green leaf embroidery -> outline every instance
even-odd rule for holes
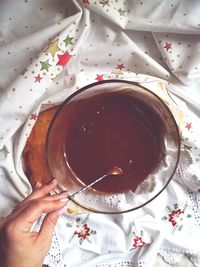
[[[171,208],[168,206],[166,207],[170,213],[172,212]]]
[[[91,230],[90,233],[90,234],[95,235],[97,232],[95,230]]]
[[[175,202],[174,207],[175,210],[178,209],[178,204],[176,203]]]
[[[178,230],[181,231],[183,227],[183,225],[179,226]]]
[[[72,224],[68,223],[66,223],[66,227],[67,227],[71,228],[72,226]]]

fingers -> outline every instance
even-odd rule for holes
[[[26,231],[29,231],[34,221],[35,221],[40,217],[42,213],[51,213],[64,207],[68,201],[67,194],[68,193],[57,194],[59,195],[53,195],[49,196],[48,193],[52,191],[57,185],[57,184],[56,180],[54,180],[48,185],[42,186],[41,183],[37,183],[36,186],[36,190],[28,197],[16,207],[13,211],[8,217],[9,220],[16,220],[16,223],[22,227],[20,228],[26,228]]]
[[[52,201],[64,199],[68,197],[69,195],[68,194],[64,192],[64,193],[59,194],[45,197],[43,199],[46,201]]]
[[[38,199],[36,198],[41,198],[49,194],[57,185],[57,182],[54,178],[50,184],[42,186],[43,185],[39,182],[36,183],[34,190],[31,194],[18,205],[16,209],[17,209],[23,205],[31,200]],[[51,200],[55,199],[54,196],[52,196],[45,200]],[[58,196],[64,195],[62,194],[58,194]]]
[[[17,217],[16,222],[17,223],[19,224],[22,231],[25,232],[29,232],[33,223],[38,219],[39,219],[42,213],[51,213],[55,211],[57,211],[61,209],[67,204],[68,200],[68,198],[63,198],[58,200],[52,201],[45,201],[41,199],[37,200],[32,200],[34,201],[30,202],[30,205],[25,208]]]
[[[9,218],[13,218],[19,215],[24,210],[29,207],[34,200],[33,198],[33,200],[29,199],[29,200],[26,199],[18,205],[12,212],[9,216]],[[61,193],[63,194],[59,194],[45,197],[40,200],[45,201],[55,201],[64,199],[64,202],[66,198],[67,199],[68,194],[66,193]]]
[[[52,190],[56,188],[57,184],[57,182],[54,178],[50,184],[42,186],[41,183],[37,183],[35,189],[37,189],[33,191],[29,197],[27,197],[25,201],[27,201],[35,199],[44,197],[48,195]]]
[[[62,193],[53,195],[47,196],[40,198],[37,199],[41,199],[45,201],[52,201],[64,199],[68,197],[68,194],[65,192]],[[29,205],[29,202],[36,200],[35,198],[28,198],[30,199],[25,199],[25,201],[24,201],[18,205],[19,206],[15,209],[19,209],[17,208],[21,206]]]

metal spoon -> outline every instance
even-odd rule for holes
[[[102,176],[98,178],[93,182],[88,185],[86,185],[81,188],[67,198],[69,198],[69,200],[75,196],[77,194],[88,188],[92,186],[98,182],[102,180],[110,175],[119,175],[123,173],[122,169],[116,166],[110,170],[105,174]]]

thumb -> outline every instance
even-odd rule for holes
[[[41,227],[40,230],[38,237],[39,239],[44,240],[49,243],[51,243],[51,241],[54,229],[56,224],[59,217],[64,211],[64,208],[66,211],[66,207],[56,211],[52,212],[47,214],[44,219]]]

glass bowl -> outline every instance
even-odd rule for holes
[[[74,93],[61,104],[54,116],[50,124],[47,135],[46,146],[46,156],[49,169],[53,177],[57,179],[58,183],[58,188],[57,192],[67,191],[69,196],[107,172],[109,168],[116,166],[125,170],[122,176],[109,176],[95,185],[84,190],[77,194],[70,200],[86,210],[101,213],[121,213],[131,211],[140,208],[154,199],[164,190],[174,175],[178,163],[180,151],[180,142],[179,131],[175,120],[170,110],[166,105],[157,95],[133,82],[121,80],[107,80],[88,85]],[[102,116],[94,133],[88,127],[87,122],[94,126],[93,119],[96,123],[98,116]],[[129,113],[124,113],[123,109],[130,111],[142,118],[142,122],[136,119],[136,123]],[[141,126],[146,132],[144,135],[139,132],[138,136],[134,135]],[[134,157],[134,160],[129,160],[128,153]],[[109,121],[110,112],[111,108],[113,113]],[[87,134],[86,139],[82,139],[83,134]],[[107,125],[101,125],[106,119]],[[131,128],[126,131],[126,125]],[[85,118],[87,123],[83,123]],[[113,135],[109,133],[113,131]],[[129,124],[124,123],[128,121]]]

